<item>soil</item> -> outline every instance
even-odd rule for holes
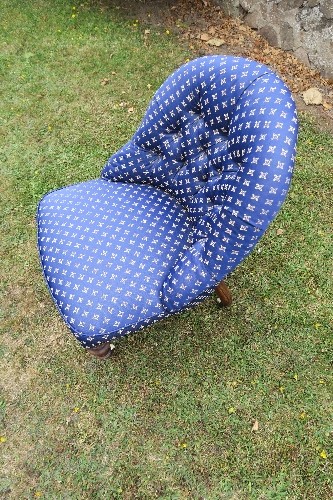
[[[241,20],[229,17],[225,15],[215,0],[129,0],[125,2],[121,0],[101,0],[98,4],[105,8],[111,5],[120,11],[122,15],[134,21],[136,20],[147,29],[152,28],[159,30],[163,33],[171,33],[179,38],[179,42],[192,51],[193,58],[204,55],[211,54],[233,55],[251,58],[267,65],[279,74],[289,86],[293,94],[300,112],[305,111],[313,115],[319,127],[333,133],[333,83],[323,78],[317,70],[310,68],[301,62],[291,53],[272,46],[253,29],[244,24]],[[306,105],[302,96],[303,92],[312,87],[316,88],[322,93],[323,101],[321,105]]]

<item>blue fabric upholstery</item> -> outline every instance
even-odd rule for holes
[[[40,203],[38,211],[38,237],[41,262],[52,297],[70,329],[85,347],[91,347],[141,328],[161,318],[200,301],[249,254],[279,210],[287,194],[294,164],[298,127],[294,102],[285,84],[267,67],[250,60],[236,57],[206,56],[185,64],[167,79],[152,99],[141,125],[130,141],[111,157],[103,169],[100,179],[71,186],[47,194]]]

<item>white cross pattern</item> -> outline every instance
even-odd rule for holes
[[[218,283],[250,253],[279,210],[286,196],[295,159],[298,127],[295,105],[288,88],[268,67],[247,59],[229,56],[205,56],[185,64],[173,73],[156,92],[138,129],[130,141],[110,158],[102,171],[100,178],[70,186],[48,193],[40,202],[37,213],[39,253],[45,279],[54,302],[67,325],[83,346],[89,348],[141,329],[157,320],[195,304],[207,297]]]

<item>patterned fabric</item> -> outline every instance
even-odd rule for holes
[[[287,194],[294,164],[298,127],[294,102],[285,84],[267,67],[248,59],[218,56],[206,56],[185,64],[169,77],[154,96],[139,128],[130,141],[109,159],[99,179],[54,191],[43,198],[38,209],[38,239],[42,266],[52,297],[69,327],[84,346],[91,347],[139,329],[163,317],[200,301],[249,254],[279,210]]]

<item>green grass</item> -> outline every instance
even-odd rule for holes
[[[99,7],[98,3],[75,4],[63,1],[2,1],[0,17],[1,166],[1,229],[0,377],[2,392],[0,403],[0,498],[130,499],[134,498],[281,499],[329,499],[333,497],[332,316],[332,137],[318,130],[308,117],[302,117],[298,159],[292,189],[283,210],[253,254],[227,279],[235,297],[231,309],[219,309],[213,296],[195,309],[170,318],[120,343],[115,357],[105,364],[90,358],[68,332],[52,304],[41,276],[35,242],[35,207],[41,195],[53,188],[98,176],[106,158],[128,139],[138,124],[151,95],[168,74],[188,58],[193,56],[172,37],[152,31],[145,43],[144,29],[130,20],[120,19],[117,9]],[[258,431],[251,431],[256,419],[260,425]]]

